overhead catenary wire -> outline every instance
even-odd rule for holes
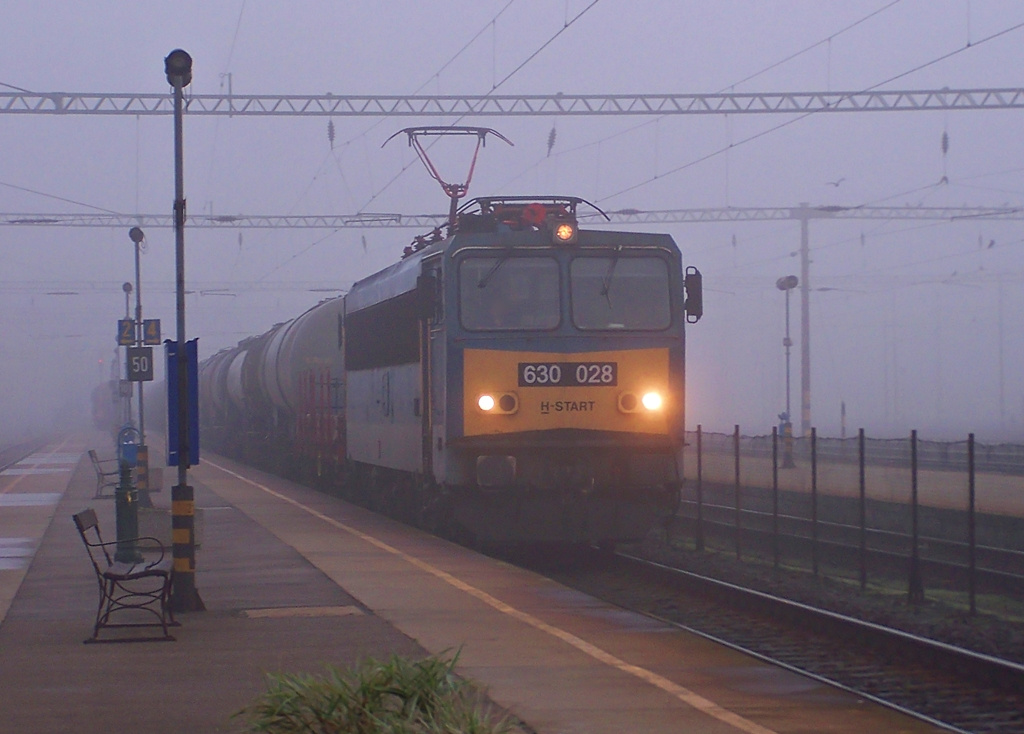
[[[819,113],[819,110],[813,110],[774,126],[750,135],[734,143],[706,154],[696,159],[661,174],[656,175],[597,200],[598,203],[614,198],[690,168],[724,153],[729,150],[754,141],[800,122]],[[870,92],[899,79],[946,60],[966,51],[980,46],[1024,27],[1024,21],[992,34],[970,45],[959,48],[860,90],[858,94]]]
[[[716,93],[720,94],[733,89],[789,62],[817,48],[850,31],[883,12],[902,2],[904,0],[892,0],[885,5],[879,8],[821,39],[775,62],[771,63],[757,71],[739,80],[719,89]],[[632,126],[608,136],[566,150],[556,156],[569,154],[595,146],[649,126],[661,120],[665,116],[659,116]],[[520,178],[544,162],[542,157],[505,184],[506,186]]]

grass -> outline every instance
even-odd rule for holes
[[[269,734],[492,734],[506,734],[515,730],[507,717],[498,715],[488,706],[484,705],[476,688],[453,675],[457,654],[449,659],[433,657],[412,661],[396,656],[385,662],[368,659],[353,669],[328,668],[323,675],[281,673],[267,675],[267,691],[236,715],[245,719],[249,732],[265,732]]]

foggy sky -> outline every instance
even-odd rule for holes
[[[1024,27],[987,40],[1024,22],[1024,5],[1010,1],[944,0],[782,2],[613,0],[341,3],[321,2],[44,3],[7,0],[0,32],[0,91],[168,93],[162,60],[173,48],[185,48],[194,58],[193,93],[306,94],[574,94],[862,90],[899,76],[881,89],[1022,86]],[[482,152],[469,195],[563,194],[580,196],[608,209],[824,205],[1019,206],[1024,195],[1021,111],[817,114],[790,124],[787,116],[468,118],[457,122],[496,128],[516,145],[489,144]],[[824,435],[839,435],[841,403],[846,405],[848,433],[862,426],[875,436],[902,436],[917,427],[926,437],[1024,441],[1024,346],[1024,236],[1020,222],[812,221],[811,228],[812,421]],[[336,119],[333,150],[324,118],[185,117],[185,190],[190,213],[255,214],[439,213],[448,201],[401,139],[380,146],[403,126],[444,124],[437,118]],[[110,373],[117,318],[125,316],[121,282],[134,280],[133,249],[126,230],[0,226],[0,424],[41,428],[86,410],[88,391]],[[729,432],[737,422],[747,434],[768,432],[785,403],[784,297],[774,286],[780,276],[799,273],[799,222],[650,226],[670,233],[705,278],[705,318],[688,330],[688,426]],[[302,312],[320,299],[395,261],[417,230],[215,230],[186,230],[187,335],[199,338],[201,358]],[[0,115],[0,213],[170,213],[174,201],[172,117]],[[151,229],[142,261],[143,316],[162,319],[165,337],[174,337],[174,237],[171,229]],[[464,180],[468,150],[438,145],[435,159],[446,178]],[[793,293],[793,412],[799,415],[799,297]]]

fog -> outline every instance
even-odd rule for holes
[[[569,94],[826,91],[1020,87],[1024,56],[1024,5],[998,0],[833,0],[818,2],[520,0],[350,3],[185,2],[56,4],[6,0],[0,35],[0,92],[169,93],[162,59],[179,46],[195,59],[191,94]],[[333,144],[324,117],[185,116],[185,190],[189,214],[441,213],[448,202],[401,138],[381,147],[392,133],[412,125],[464,124],[493,127],[514,142],[514,148],[492,141],[481,151],[469,195],[565,194],[583,197],[606,210],[823,206],[1020,206],[1024,193],[1023,110],[942,111],[635,117],[333,118]],[[1022,221],[892,219],[813,219],[809,225],[812,423],[825,435],[848,434],[863,426],[873,436],[902,436],[916,428],[926,437],[962,439],[970,430],[986,441],[1024,441]],[[122,282],[135,280],[133,246],[126,229],[0,224],[0,438],[87,420],[91,388],[108,378],[116,359],[116,320],[126,315]],[[687,425],[721,431],[768,432],[785,406],[784,297],[775,280],[800,271],[800,221],[627,226],[671,233],[705,281],[705,317],[688,329]],[[291,317],[396,259],[417,229],[186,229],[187,338],[199,337],[200,359]],[[0,107],[0,220],[37,213],[170,214],[174,197],[173,122],[171,116],[10,114]],[[140,266],[144,318],[161,318],[164,337],[174,338],[174,234],[170,228],[148,228]],[[469,149],[448,140],[431,151],[446,179],[464,181]],[[792,412],[800,413],[800,290],[792,291]]]

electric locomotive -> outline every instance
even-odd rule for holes
[[[401,262],[354,284],[344,299],[342,352],[345,389],[345,455],[352,479],[381,504],[429,525],[450,523],[485,542],[556,542],[609,544],[642,538],[657,519],[675,511],[681,486],[684,425],[685,323],[701,317],[700,272],[682,266],[679,249],[669,235],[580,229],[576,209],[584,200],[572,197],[476,198],[462,207],[447,238],[418,239]]]

